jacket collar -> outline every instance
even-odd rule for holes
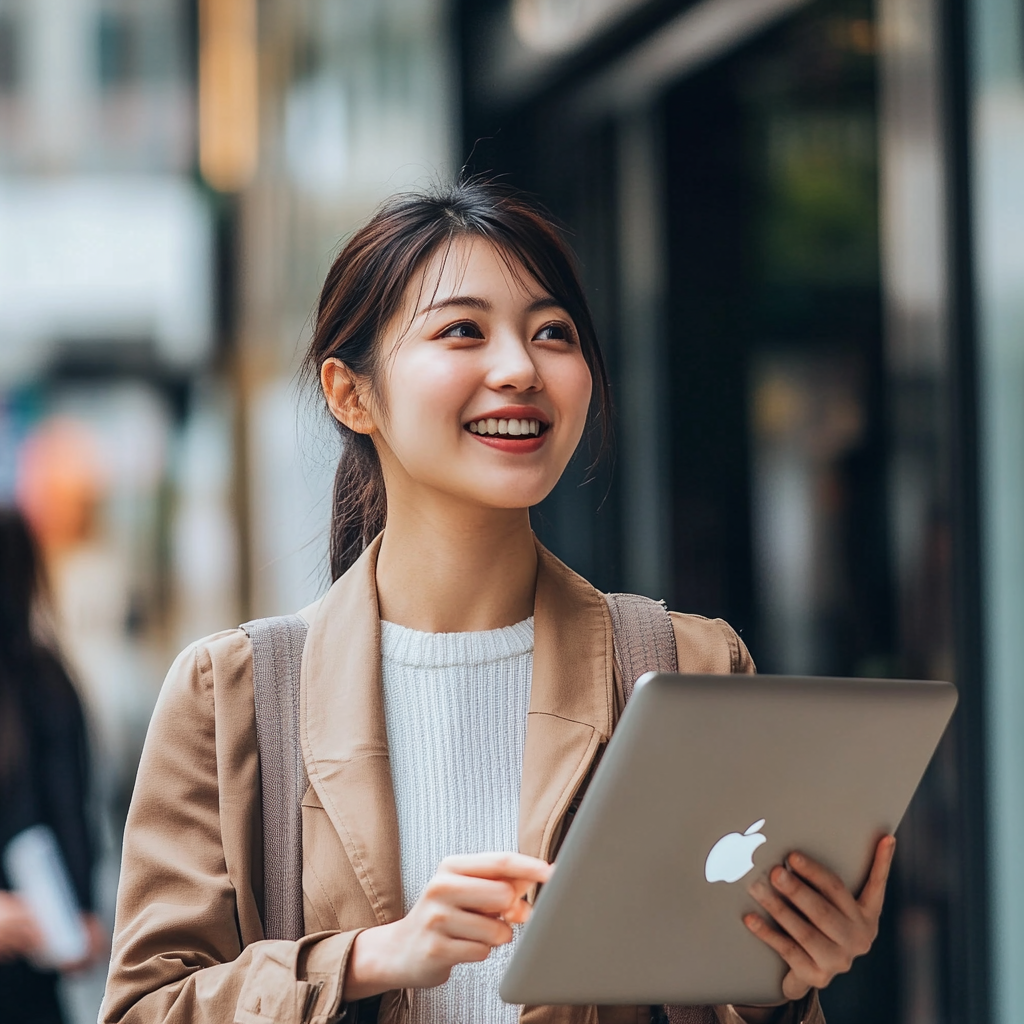
[[[301,741],[309,781],[334,826],[380,924],[403,916],[398,825],[390,768],[381,684],[380,625],[375,575],[379,536],[314,609],[303,655],[301,693]],[[535,650],[520,799],[519,848],[534,856],[548,856],[563,813],[613,726],[615,701],[611,620],[601,594],[538,544],[538,572],[535,601]]]

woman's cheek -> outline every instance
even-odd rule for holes
[[[408,360],[396,366],[389,382],[388,395],[389,419],[397,429],[414,431],[416,435],[438,429],[450,423],[454,412],[460,408],[458,380],[452,369],[434,360]]]
[[[574,450],[584,431],[592,395],[592,375],[581,354],[571,365],[562,367],[564,376],[559,382],[565,417],[573,426],[572,435],[572,446]]]

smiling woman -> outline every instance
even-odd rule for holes
[[[301,802],[301,835],[279,836],[260,812],[260,767],[254,720],[254,646],[245,630],[230,630],[194,644],[173,665],[148,737],[126,832],[115,944],[102,1019],[110,1024],[379,1021],[383,1024],[636,1024],[640,1021],[714,1022],[821,1021],[816,991],[868,949],[875,933],[893,842],[880,842],[871,883],[860,902],[825,868],[795,854],[756,898],[772,922],[750,913],[745,924],[785,961],[784,1002],[771,1007],[516,1007],[501,1002],[498,985],[539,883],[543,883],[637,674],[625,679],[616,651],[622,637],[606,597],[543,549],[530,531],[530,509],[551,492],[592,422],[606,441],[609,385],[572,256],[552,224],[520,197],[492,185],[468,182],[439,194],[402,196],[387,204],[341,251],[325,282],[306,365],[342,435],[329,549],[334,586],[287,627],[304,633],[296,742],[308,784]],[[671,667],[691,673],[753,672],[750,656],[730,626],[635,599],[670,632]],[[300,928],[264,931],[263,840],[294,846],[301,864]]]

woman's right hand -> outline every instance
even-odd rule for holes
[[[7,961],[29,955],[41,947],[43,938],[35,919],[23,901],[12,893],[0,890],[0,961]]]
[[[510,942],[513,924],[527,921],[532,908],[522,899],[533,884],[548,882],[554,867],[542,860],[517,853],[489,853],[445,858],[410,912],[402,920],[362,931],[354,941],[345,975],[344,998],[348,1003],[398,988],[429,988],[445,983],[456,963],[484,961],[492,948]]]

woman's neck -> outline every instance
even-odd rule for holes
[[[426,632],[457,632],[495,629],[522,621],[533,613],[537,566],[537,553],[527,509],[435,508],[428,502],[414,510],[407,507],[390,508],[375,570],[381,619]]]

